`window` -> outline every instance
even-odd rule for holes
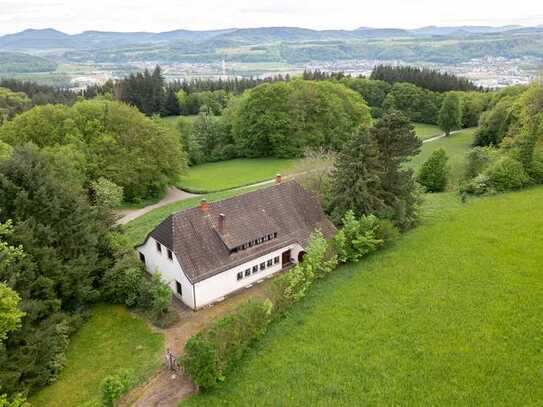
[[[267,267],[271,267],[273,264],[273,260],[271,259],[270,258],[267,262]]]
[[[280,261],[280,257],[278,256],[273,259],[274,263],[274,264],[278,264]]]
[[[252,272],[254,273],[258,272],[258,267],[256,264],[254,267],[253,265]]]
[[[176,291],[178,295],[182,296],[182,286],[180,282],[176,281]]]
[[[251,275],[251,269],[246,269],[245,272],[245,277],[247,277]]]
[[[162,247],[160,243],[158,242],[156,242],[156,245],[157,251],[161,253],[162,251]]]
[[[266,266],[266,264],[267,263],[263,262],[261,263],[260,264],[260,270],[265,270]]]
[[[274,238],[277,238],[277,233],[276,231],[273,235]]]
[[[172,261],[173,261],[173,255],[172,251],[168,249],[167,251],[169,260]]]
[[[140,260],[144,265],[146,261],[145,256],[144,254],[140,252],[139,255]]]
[[[243,279],[243,272],[238,272],[237,275],[237,279],[238,281]]]

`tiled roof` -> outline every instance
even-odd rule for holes
[[[311,233],[316,229],[320,229],[326,237],[331,237],[335,232],[334,226],[324,214],[317,198],[305,190],[296,181],[290,181],[213,203],[208,204],[208,211],[204,213],[199,207],[187,209],[170,216],[152,231],[149,235],[173,251],[187,277],[194,283],[293,243],[298,243],[305,247]],[[274,233],[277,237],[246,249],[232,253],[232,249]],[[222,234],[219,229],[219,214],[226,215]]]

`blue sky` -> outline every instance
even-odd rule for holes
[[[543,24],[543,1],[537,0],[494,1],[484,0],[457,0],[453,1],[419,0],[380,0],[376,1],[352,0],[312,0],[308,2],[280,0],[154,0],[19,0],[0,0],[0,34],[10,33],[29,28],[41,28],[52,27],[72,34],[91,29],[117,31],[164,31],[182,28],[195,30],[234,27],[283,26],[297,26],[319,29],[337,28],[352,29],[360,26],[413,28],[428,25],[505,25],[509,24],[532,25]]]

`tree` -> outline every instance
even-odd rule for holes
[[[367,129],[362,129],[345,147],[338,155],[332,175],[331,212],[335,221],[339,222],[348,211],[352,210],[358,216],[365,214],[383,213],[386,209],[382,179],[384,170],[376,142]]]
[[[89,205],[87,195],[77,180],[71,179],[64,168],[56,168],[57,163],[46,153],[39,151],[36,146],[28,145],[15,148],[11,158],[0,163],[0,222],[6,223],[9,218],[13,220],[12,227],[1,237],[6,244],[24,251],[24,255],[18,255],[5,267],[0,267],[0,281],[6,282],[21,298],[20,307],[26,314],[19,329],[12,331],[5,342],[5,352],[0,352],[0,381],[4,391],[8,394],[32,390],[51,382],[63,367],[70,334],[75,328],[85,306],[98,298],[97,282],[106,269],[113,265],[109,253],[107,233],[110,225],[107,220],[101,218],[99,211]]]
[[[177,97],[177,96],[173,88],[168,88],[162,107],[160,112],[161,116],[167,117],[168,116],[177,116],[181,114],[181,111]]]
[[[338,259],[340,263],[357,262],[362,258],[370,253],[374,252],[384,244],[384,240],[378,238],[378,231],[380,226],[378,218],[373,215],[364,215],[358,219],[355,216],[353,210],[348,210],[342,218],[342,223],[343,227],[338,232],[334,238],[335,247],[338,254]]]
[[[449,136],[451,131],[459,129],[462,127],[462,107],[461,100],[457,93],[453,92],[449,92],[445,97],[442,104],[440,111],[439,110],[438,123],[439,127]]]
[[[422,143],[416,135],[414,128],[406,115],[397,111],[388,111],[381,119],[376,122],[374,127],[370,129],[371,135],[377,145],[379,160],[383,170],[380,176],[383,192],[381,198],[386,209],[384,213],[375,211],[364,214],[373,213],[377,214],[381,213],[384,217],[391,219],[398,228],[403,229],[411,227],[416,220],[419,201],[416,185],[413,175],[413,170],[405,168],[405,164],[414,156],[419,153]]]
[[[136,109],[123,103],[104,100],[79,101],[70,107],[58,105],[39,106],[19,115],[0,128],[0,140],[14,146],[31,142],[40,147],[45,147],[51,152],[61,152],[60,156],[67,154],[83,169],[83,183],[89,183],[103,177],[123,188],[126,200],[131,201],[157,195],[166,188],[184,167],[184,155],[181,148],[180,139],[170,127],[146,117]]]
[[[449,172],[449,168],[447,164],[448,158],[444,149],[440,148],[432,153],[426,162],[422,166],[417,177],[417,181],[425,188],[427,192],[440,192],[444,191],[447,185]]]
[[[17,308],[20,301],[20,298],[17,293],[4,284],[0,282],[0,344],[6,339],[8,333],[15,330],[21,326],[21,319],[25,314]],[[0,242],[1,245],[5,242]]]

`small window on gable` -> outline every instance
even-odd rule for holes
[[[273,264],[272,258],[271,260],[270,258],[267,262],[267,267],[271,267]]]
[[[238,272],[237,275],[237,279],[238,281],[243,279],[243,272]]]
[[[278,264],[280,261],[280,257],[278,256],[277,255],[274,259],[274,264]]]
[[[169,248],[167,251],[169,260],[172,261],[173,261],[173,254],[171,250]]]
[[[158,242],[156,242],[156,245],[157,251],[161,253],[162,251],[162,247],[160,243]]]
[[[258,272],[258,267],[256,264],[254,267],[253,265],[252,272],[253,274],[257,272]]]
[[[267,263],[263,262],[261,263],[260,264],[260,270],[265,270],[266,266],[266,264]]]
[[[245,277],[247,277],[251,275],[251,269],[246,269],[245,272]]]

